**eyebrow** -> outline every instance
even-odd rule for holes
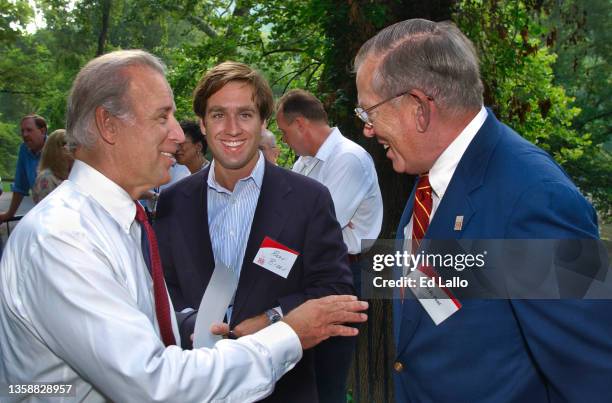
[[[162,106],[155,110],[154,115],[157,115],[163,113],[174,112],[176,109],[174,104],[171,106]]]
[[[228,110],[229,109],[234,109],[222,106],[212,106],[208,108],[208,112],[224,112]],[[252,106],[248,105],[250,106],[238,106],[236,109],[240,112],[249,111],[253,112],[257,112],[256,106]]]

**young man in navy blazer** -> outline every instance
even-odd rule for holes
[[[413,239],[413,230],[424,220],[417,208],[425,209],[429,218],[423,238],[432,240],[463,239],[596,239],[598,235],[596,213],[565,173],[545,152],[531,144],[496,119],[491,110],[483,108],[483,90],[476,53],[472,44],[453,24],[414,19],[401,22],[386,28],[362,46],[355,61],[359,106],[355,111],[365,123],[364,135],[375,139],[384,146],[395,171],[417,175],[431,196],[431,206],[422,207],[416,203],[414,189],[398,227],[398,239]],[[417,299],[406,299],[394,302],[394,324],[397,348],[394,372],[397,402],[608,402],[612,393],[612,308],[611,300],[558,299],[554,300],[504,299],[490,300],[474,299],[461,301],[462,307],[436,326]],[[415,240],[423,239],[417,230]]]
[[[269,325],[308,299],[334,294],[354,293],[346,250],[329,191],[318,182],[268,163],[258,148],[265,125],[273,110],[272,92],[264,78],[249,66],[234,62],[224,62],[205,73],[194,93],[194,110],[201,120],[201,127],[213,156],[213,162],[206,168],[162,192],[158,204],[155,226],[168,287],[175,309],[184,311],[198,308],[217,262],[221,262],[239,276],[239,281],[227,314],[232,335],[239,336],[253,333]],[[300,363],[277,383],[275,391],[266,401],[285,402],[317,402],[317,393],[311,352],[306,351]],[[298,256],[281,272],[261,262],[257,255],[265,245],[272,245]]]

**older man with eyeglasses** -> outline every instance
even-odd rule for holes
[[[419,176],[396,232],[409,253],[420,253],[423,240],[431,244],[441,240],[539,239],[556,240],[578,239],[591,240],[598,238],[597,219],[594,209],[550,156],[498,121],[491,110],[483,107],[483,90],[476,51],[468,38],[453,24],[414,19],[400,22],[384,29],[362,46],[355,60],[359,106],[354,112],[365,124],[363,132],[383,145],[395,171]],[[555,300],[495,299],[412,298],[407,291],[394,301],[394,323],[397,353],[393,364],[396,402],[608,402],[612,393],[612,302],[608,300],[591,301],[559,298]],[[428,267],[419,269],[423,276],[444,276]],[[530,276],[537,278],[546,273],[546,267],[536,266]]]

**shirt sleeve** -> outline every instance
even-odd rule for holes
[[[17,163],[16,168],[14,181],[11,187],[12,192],[20,193],[27,196],[29,193],[29,185],[27,177],[27,168],[25,152],[26,152],[24,144],[21,144],[19,150]]]
[[[322,182],[330,191],[334,205],[337,219],[342,229],[346,227],[370,188],[371,187],[373,178],[370,178],[365,168],[357,156],[349,153],[343,153],[329,162],[330,165],[326,171],[328,174],[322,178]]]
[[[28,247],[30,263],[24,263],[24,279],[20,283],[20,293],[26,300],[22,306],[38,335],[51,350],[81,376],[112,401],[171,401],[194,402],[217,400],[240,402],[259,400],[272,392],[276,381],[300,360],[302,352],[298,337],[286,323],[278,323],[250,336],[235,340],[219,341],[213,349],[183,350],[176,346],[164,347],[151,322],[135,303],[135,299],[108,265],[103,254],[78,231],[61,231],[61,236],[48,234],[31,239]]]

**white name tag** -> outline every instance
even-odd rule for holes
[[[438,276],[429,268],[420,268],[411,272],[407,277],[415,279],[417,287],[410,287],[411,290],[435,324],[437,326],[461,308],[461,303],[455,297],[449,289],[445,287],[440,287],[438,283]]]
[[[253,262],[258,265],[284,278],[287,278],[293,265],[299,254],[299,253],[266,236],[263,241],[257,254]]]

